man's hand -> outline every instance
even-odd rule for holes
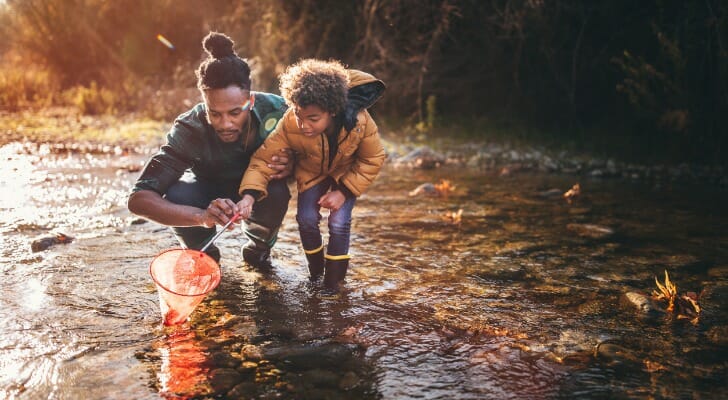
[[[213,227],[217,224],[224,226],[236,212],[238,209],[237,205],[232,200],[219,198],[212,201],[202,215],[202,220],[201,225],[209,228]],[[234,229],[234,223],[227,229],[230,230]]]
[[[270,163],[269,162],[268,167],[273,169],[278,172],[270,177],[273,179],[278,179],[287,177],[291,175],[293,171],[295,160],[295,155],[292,149],[284,148],[279,151],[279,153],[273,156]]]
[[[249,218],[252,212],[252,208],[255,201],[254,197],[248,194],[245,194],[240,202],[237,203],[237,208],[240,215],[241,219],[246,220]]]
[[[322,207],[335,211],[339,209],[343,204],[345,202],[346,198],[342,192],[338,190],[334,190],[325,194],[319,199],[318,204]]]

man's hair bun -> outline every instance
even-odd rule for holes
[[[203,47],[205,50],[212,58],[219,59],[229,56],[236,55],[233,48],[234,44],[233,40],[225,34],[216,32],[210,32],[203,40]]]

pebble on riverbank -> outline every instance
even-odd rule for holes
[[[534,171],[563,174],[571,174],[591,179],[600,179],[621,178],[631,180],[646,180],[653,181],[657,184],[672,182],[690,182],[712,184],[723,187],[728,187],[728,171],[721,165],[690,165],[685,163],[673,166],[657,165],[643,165],[582,155],[575,155],[562,151],[558,153],[534,147],[527,147],[516,149],[506,144],[484,143],[471,143],[442,145],[445,149],[441,151],[434,150],[428,146],[399,145],[389,142],[388,161],[396,167],[419,169],[429,169],[450,166],[483,170],[504,178],[523,172]]]
[[[69,236],[62,233],[57,233],[50,236],[45,236],[37,238],[32,240],[31,244],[31,248],[32,252],[38,252],[43,251],[57,244],[67,244],[72,242],[74,238]]]

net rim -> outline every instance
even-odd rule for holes
[[[210,256],[205,253],[198,250],[181,248],[170,248],[159,253],[153,258],[149,265],[148,270],[151,277],[155,284],[162,288],[166,291],[173,294],[180,296],[189,297],[195,297],[207,295],[207,294],[216,289],[222,279],[222,271],[218,263],[213,260]],[[218,277],[217,281],[213,287],[206,291],[202,293],[198,294],[188,294],[178,293],[168,288],[164,285],[159,282],[153,273],[152,266],[157,259],[164,254],[172,251],[195,252],[193,253],[201,254],[210,259],[217,268],[218,272]]]

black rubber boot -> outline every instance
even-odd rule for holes
[[[341,259],[330,259],[327,254],[325,262],[324,285],[328,290],[338,291],[345,278],[349,264],[349,258]]]
[[[243,247],[241,252],[244,260],[246,263],[258,269],[265,270],[272,268],[272,262],[269,249],[261,249],[257,247],[250,241],[248,244]]]
[[[308,267],[310,274],[310,280],[314,281],[318,279],[323,275],[324,271],[324,264],[325,266],[323,246],[313,253],[310,253],[304,249],[305,254],[308,262]]]
[[[215,262],[219,263],[220,261],[221,256],[220,251],[215,245],[211,245],[206,249],[205,253],[215,260]]]
[[[272,268],[272,261],[270,255],[270,249],[276,241],[277,235],[277,231],[273,231],[265,226],[248,220],[245,225],[244,232],[248,238],[248,242],[244,246],[241,251],[244,261],[250,265],[258,269],[265,270]]]

